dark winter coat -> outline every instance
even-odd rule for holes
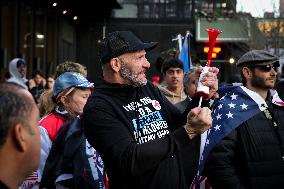
[[[87,139],[99,152],[104,160],[110,181],[110,189],[116,188],[123,189],[183,189],[187,188],[181,161],[180,153],[193,143],[196,139],[190,140],[187,134],[182,126],[186,123],[186,117],[188,110],[182,114],[160,93],[159,89],[152,84],[148,82],[146,86],[138,88],[126,85],[105,83],[95,89],[94,93],[89,99],[84,109],[83,118],[82,117]],[[199,153],[199,149],[198,151],[191,153]]]
[[[266,102],[269,106],[269,111],[273,117],[269,120],[263,111],[243,123],[227,136],[218,144],[212,150],[207,160],[205,168],[205,174],[207,175],[212,186],[217,189],[245,189],[283,189],[284,185],[284,108],[273,104],[270,102]],[[274,126],[273,122],[277,122],[277,126]]]

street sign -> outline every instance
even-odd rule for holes
[[[250,25],[250,21],[247,19],[222,18],[219,18],[215,20],[209,21],[205,18],[198,18],[196,21],[196,41],[208,41],[208,33],[206,32],[206,28],[210,28],[217,29],[222,31],[221,35],[217,37],[217,43],[218,41],[227,42],[233,42],[246,41],[250,40],[251,36]]]

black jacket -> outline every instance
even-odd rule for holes
[[[55,140],[52,145],[48,158],[47,158],[43,174],[40,185],[40,188],[55,188],[55,182],[58,177],[62,174],[72,174],[74,178],[61,181],[59,182],[64,186],[71,189],[77,189],[81,188],[88,189],[104,189],[105,187],[103,176],[103,163],[101,160],[101,158],[97,152],[90,153],[90,145],[87,143],[86,138],[82,129],[81,121],[79,118],[75,118],[66,122],[61,128],[56,136]]]
[[[218,144],[213,149],[208,157],[206,164],[204,173],[206,174],[213,188],[222,189],[271,189],[282,189],[284,185],[284,134],[284,108],[275,105],[270,102],[267,102],[272,119],[268,119],[264,112],[261,112],[248,120],[235,129]],[[273,126],[273,121],[275,121],[278,126]]]
[[[9,187],[7,187],[0,179],[0,189],[9,189]]]
[[[87,139],[99,152],[104,160],[110,181],[110,188],[130,189],[159,189],[180,189],[187,188],[180,157],[180,152],[184,150],[188,146],[193,144],[182,126],[185,124],[186,120],[187,111],[182,114],[166,99],[154,85],[148,82],[147,85],[140,88],[136,88],[125,85],[105,83],[94,90],[94,94],[89,98],[85,107],[82,120],[84,125]]]

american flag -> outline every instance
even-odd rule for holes
[[[207,178],[201,175],[204,167],[204,165],[209,153],[216,144],[220,142],[223,138],[240,125],[244,122],[252,117],[261,111],[264,111],[267,107],[265,100],[257,93],[248,89],[243,86],[226,86],[219,89],[219,93],[222,98],[218,101],[213,104],[212,111],[212,120],[213,118],[212,127],[207,132],[207,137],[204,143],[204,150],[201,144],[201,153],[199,163],[198,171],[192,184],[190,188],[193,189],[210,188]],[[283,106],[283,102],[278,96],[277,91],[270,91],[273,96],[272,102],[277,105]]]
[[[26,178],[24,180],[22,184],[18,189],[38,189],[39,187],[39,179],[37,171],[35,171]]]
[[[24,179],[27,180],[38,180],[38,173],[35,171],[26,178]]]

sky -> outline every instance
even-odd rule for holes
[[[263,13],[266,12],[276,12],[276,15],[278,15],[279,9],[279,0],[237,0],[237,12],[241,11],[244,12],[249,12],[251,13],[253,17],[263,17]]]

